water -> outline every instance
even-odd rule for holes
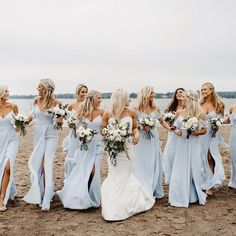
[[[18,105],[19,111],[20,113],[29,114],[30,111],[32,107],[32,101],[34,100],[28,99],[14,99],[16,100],[11,100],[13,101]],[[157,98],[156,103],[160,108],[162,112],[165,110],[169,103],[171,99],[158,99]],[[229,109],[232,105],[236,105],[236,99],[224,99],[224,102],[226,107],[225,112],[228,113]],[[105,109],[109,108],[110,99],[103,99],[101,104],[101,108]],[[63,99],[60,101],[64,104],[68,104],[75,100],[73,99]],[[136,106],[137,100],[133,99],[132,101],[131,99],[130,107]]]

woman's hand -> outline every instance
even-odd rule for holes
[[[191,135],[196,136],[198,136],[200,134],[199,131],[191,131]]]
[[[149,126],[144,126],[143,130],[147,132],[149,132],[151,129],[151,127]]]
[[[132,144],[136,145],[139,141],[139,132],[135,132],[133,135],[132,140]]]
[[[58,117],[57,119],[56,117],[56,123],[61,124],[62,126],[63,122],[63,118],[62,117]]]
[[[76,125],[74,124],[70,124],[68,125],[70,129],[75,129],[76,127]]]
[[[15,126],[15,131],[18,132],[20,131],[20,128],[16,127]]]
[[[178,136],[182,136],[182,131],[177,129],[173,130],[173,132]]]

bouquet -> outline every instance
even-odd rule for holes
[[[199,126],[199,122],[197,118],[195,117],[190,117],[183,119],[182,124],[182,128],[186,130],[187,132],[187,137],[186,135],[187,139],[188,139],[192,132],[193,131],[194,131],[198,130]]]
[[[67,112],[66,109],[68,105],[64,105],[60,104],[58,105],[53,108],[47,110],[48,113],[53,115],[54,117],[54,128],[57,129],[62,129],[62,123],[57,122],[57,118],[62,118],[60,117],[65,118],[67,116]]]
[[[68,114],[67,117],[67,123],[71,128],[71,125],[73,130],[72,131],[72,135],[74,135],[75,139],[77,137],[76,128],[76,126],[77,120],[75,116],[71,114]]]
[[[173,126],[174,120],[175,120],[176,112],[172,111],[174,112],[171,112],[164,114],[163,119],[167,122],[168,122],[170,126]]]
[[[25,116],[21,114],[16,114],[18,115],[13,115],[13,122],[14,126],[20,129],[20,136],[25,136],[27,134],[26,127],[26,126],[29,122],[28,123],[28,118]]]
[[[145,131],[144,136],[147,139],[151,139],[153,136],[152,132],[150,130],[148,131],[145,130],[145,126],[146,127],[152,128],[156,126],[156,119],[152,119],[152,118],[148,116],[146,117],[142,117],[138,119],[138,122],[139,128]]]
[[[130,131],[130,124],[129,122],[125,123],[118,123],[115,119],[111,118],[109,121],[108,125],[102,129],[102,134],[103,132],[104,136],[105,151],[107,151],[110,159],[111,164],[116,167],[117,162],[116,158],[118,154],[124,151],[125,152],[128,159],[130,159],[128,153],[127,148],[125,144],[127,140],[131,137],[132,133]]]
[[[212,137],[215,137],[216,135],[216,133],[221,125],[223,124],[224,120],[224,119],[219,117],[217,118],[211,118],[210,121],[211,129],[211,133]]]
[[[89,144],[92,140],[95,134],[97,134],[97,132],[96,131],[91,129],[86,126],[88,125],[80,125],[76,131],[76,136],[77,134],[81,143],[80,150],[85,149],[83,150],[88,150],[88,146]]]

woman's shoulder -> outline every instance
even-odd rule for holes
[[[230,107],[229,112],[230,114],[234,112],[236,112],[236,105],[234,105]]]
[[[105,112],[105,110],[104,109],[100,109],[99,112],[101,116],[103,116]]]
[[[36,96],[33,100],[33,105],[36,105],[38,102],[40,98],[40,96]]]
[[[127,109],[127,113],[132,116],[136,116],[137,111],[133,108],[128,107]]]
[[[8,107],[10,107],[13,111],[14,112],[18,112],[18,107],[16,103],[15,102],[9,101],[8,103]]]
[[[58,106],[56,105],[62,104],[61,101],[55,98],[54,99],[53,97],[51,102],[53,106]]]

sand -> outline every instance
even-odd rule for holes
[[[200,206],[192,203],[188,209],[179,208],[175,208],[168,205],[168,186],[164,185],[165,192],[165,196],[162,200],[157,200],[153,208],[147,212],[139,214],[121,222],[109,223],[104,220],[101,215],[101,209],[92,209],[84,211],[64,210],[58,198],[54,197],[50,212],[41,212],[40,208],[36,205],[30,205],[24,202],[22,198],[29,188],[29,171],[27,165],[28,159],[32,150],[32,126],[28,131],[28,135],[20,140],[19,150],[15,167],[15,180],[18,192],[14,202],[10,202],[8,206],[8,211],[4,213],[0,213],[0,235],[100,235],[196,235],[236,235],[236,192],[226,187],[229,181],[230,171],[230,154],[228,149],[221,149],[226,175],[226,180],[223,187],[217,191],[213,197],[208,198],[205,206]],[[63,131],[59,131],[59,141],[54,166],[55,190],[61,189],[63,181],[63,165],[65,156],[60,145],[68,132],[67,127]],[[225,126],[221,131],[226,141],[229,142],[230,126]],[[107,169],[105,157],[102,163],[102,179],[106,177]],[[164,129],[160,128],[160,138],[165,145],[167,133]]]

